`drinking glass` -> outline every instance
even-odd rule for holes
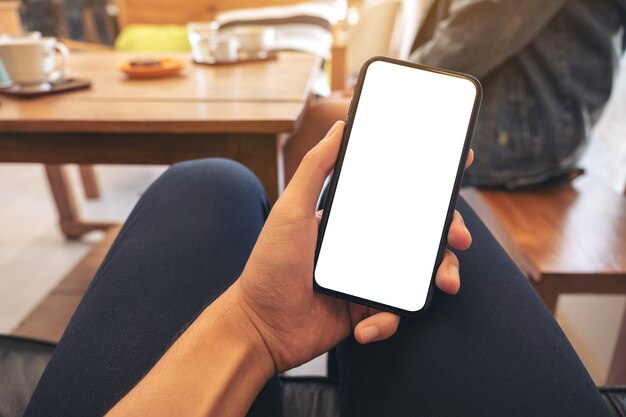
[[[218,34],[219,26],[218,22],[213,21],[211,22],[192,22],[187,24],[188,34],[188,38],[191,46],[193,59],[197,62],[204,62],[212,60],[211,47],[211,40]]]

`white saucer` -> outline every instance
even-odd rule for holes
[[[8,88],[8,91],[15,93],[27,93],[46,92],[52,90],[52,84],[48,82],[36,84],[21,84],[15,83]]]

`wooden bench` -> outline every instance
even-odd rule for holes
[[[526,275],[551,312],[555,313],[559,294],[571,293],[626,294],[626,196],[587,176],[582,176],[568,184],[529,191],[512,191],[480,190],[473,188],[463,189],[462,194],[513,260]],[[626,380],[626,355],[626,324],[623,323],[609,380]]]

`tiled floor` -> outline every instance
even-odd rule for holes
[[[52,341],[56,342],[60,339],[68,323],[103,259],[119,231],[118,226],[105,234],[103,239],[94,245],[89,252],[63,279],[59,284],[55,286],[37,306],[13,329],[12,333],[16,335]]]
[[[16,329],[21,333],[46,335],[46,329],[19,326],[20,321],[37,305],[86,254],[92,246],[102,238],[102,234],[95,233],[78,242],[66,242],[56,228],[56,215],[50,198],[42,167],[38,165],[0,164],[0,332],[7,333]],[[606,376],[617,334],[617,330],[626,304],[623,296],[565,296],[560,300],[557,318],[596,382],[602,384]],[[622,76],[604,116],[594,131],[594,139],[588,151],[588,173],[602,179],[618,192],[626,185],[626,108],[626,76]],[[103,198],[96,202],[80,202],[86,216],[106,220],[123,220],[147,185],[162,172],[163,167],[97,167],[97,173],[102,185]],[[55,289],[53,300],[41,306],[38,314],[47,315],[47,309],[66,308],[77,304],[76,288],[66,287],[78,283],[70,279]],[[299,373],[316,374],[323,373],[323,361],[318,361],[301,369]],[[77,174],[73,179],[77,182]]]

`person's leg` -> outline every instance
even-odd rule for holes
[[[342,416],[455,416],[597,416],[609,415],[597,389],[571,346],[555,321],[524,277],[467,204],[460,199],[458,207],[475,239],[470,250],[459,253],[461,276],[461,291],[454,297],[437,292],[428,311],[418,318],[403,318],[397,333],[387,341],[361,346],[351,337],[338,346],[339,368],[342,385]]]
[[[286,186],[294,174],[306,153],[316,145],[326,134],[336,121],[345,119],[347,114],[350,102],[350,97],[338,96],[332,96],[328,98],[321,99],[314,104],[305,112],[303,120],[285,146],[284,151],[284,162],[285,184]]]
[[[269,207],[263,188],[251,172],[237,163],[220,159],[187,162],[173,166],[149,188],[131,214],[84,296],[40,381],[26,412],[25,416],[102,416],[142,378],[201,311],[227,289],[242,271],[268,213]],[[268,383],[252,406],[249,415],[281,416],[281,398],[279,381],[275,378]]]

